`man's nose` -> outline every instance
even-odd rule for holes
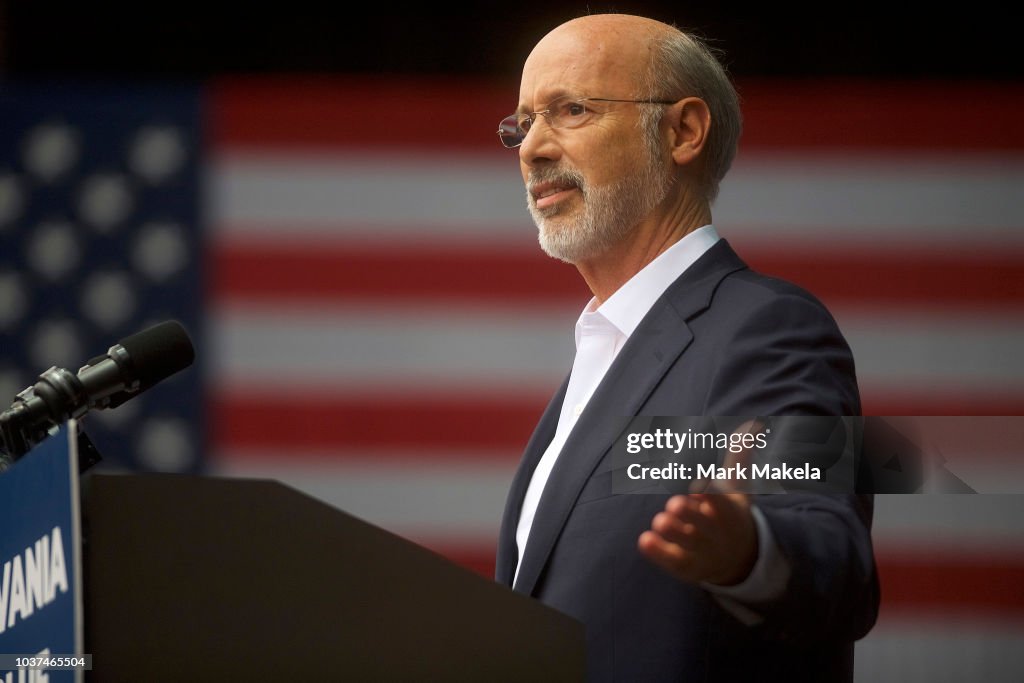
[[[538,114],[519,148],[519,152],[521,163],[530,167],[556,160],[560,157],[561,149],[557,139],[557,133],[551,126],[547,118]]]

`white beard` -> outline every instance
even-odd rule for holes
[[[538,236],[541,249],[551,257],[573,264],[595,257],[622,242],[633,229],[665,199],[672,184],[672,176],[662,172],[650,154],[643,167],[608,185],[589,186],[579,171],[568,169],[540,169],[530,174],[527,190],[528,208],[539,231]],[[559,205],[540,210],[528,188],[541,181],[568,182],[574,184],[582,195],[583,208],[572,215],[567,215],[570,210]]]

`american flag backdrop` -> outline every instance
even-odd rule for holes
[[[179,319],[194,337],[201,335],[203,320],[203,222],[200,199],[200,138],[202,127],[200,91],[194,86],[113,86],[63,83],[43,85],[0,84],[0,401],[6,409],[15,393],[34,382],[51,364],[74,371],[121,339],[163,320]],[[158,390],[142,394],[115,410],[89,415],[86,428],[112,468],[197,472],[204,468],[205,407],[201,384],[203,357],[192,370],[168,379]]]
[[[51,363],[74,365],[151,320],[178,317],[192,330],[203,366],[153,389],[127,417],[97,418],[95,439],[116,465],[278,479],[488,574],[505,495],[518,458],[544,406],[572,365],[574,320],[590,295],[574,269],[541,255],[527,211],[515,153],[499,146],[496,121],[515,108],[517,87],[458,80],[262,77],[217,80],[200,88],[7,90],[0,119],[0,325],[4,391],[10,395]],[[740,154],[713,210],[715,224],[754,268],[804,285],[830,307],[853,347],[866,413],[886,415],[1022,415],[1024,410],[1024,92],[1018,87],[937,83],[741,81],[746,121]],[[867,681],[1022,680],[1024,661],[1024,495],[878,496],[874,535],[884,590],[879,625],[858,648],[858,679]],[[991,480],[1024,481],[1018,450],[979,463]],[[73,260],[58,279],[46,274],[46,262]],[[67,332],[45,346],[43,331],[57,323]],[[60,162],[63,170],[50,180],[37,166]],[[153,418],[159,427],[144,440],[136,433]],[[109,228],[98,225],[93,214],[117,216]]]

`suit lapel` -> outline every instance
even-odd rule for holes
[[[498,542],[496,562],[496,580],[510,586],[514,577],[518,554],[516,542],[516,532],[521,512],[523,500],[534,470],[554,436],[569,381],[567,376],[564,382],[549,403],[527,445],[520,463],[514,476],[506,502]]]
[[[707,307],[715,288],[727,274],[746,267],[722,239],[674,282],[637,327],[598,387],[562,449],[544,489],[533,524],[515,589],[526,594],[532,593],[557,539],[585,483],[627,424],[622,418],[636,416],[653,390],[693,339],[686,321]],[[565,385],[549,406],[529,445],[513,486],[502,530],[502,539],[506,537],[506,526],[511,526],[512,550],[515,554],[515,530],[523,496],[535,466],[554,434],[565,391]],[[511,580],[515,567],[513,554],[510,570],[499,566],[499,576],[507,572],[506,583]]]

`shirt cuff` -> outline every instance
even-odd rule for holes
[[[750,607],[751,604],[770,602],[782,596],[790,576],[790,566],[780,551],[769,526],[762,512],[756,506],[752,506],[751,511],[755,524],[758,542],[758,555],[753,568],[747,578],[740,583],[732,586],[722,586],[706,583],[701,584],[721,606],[746,625],[753,626],[763,621],[763,617]]]

